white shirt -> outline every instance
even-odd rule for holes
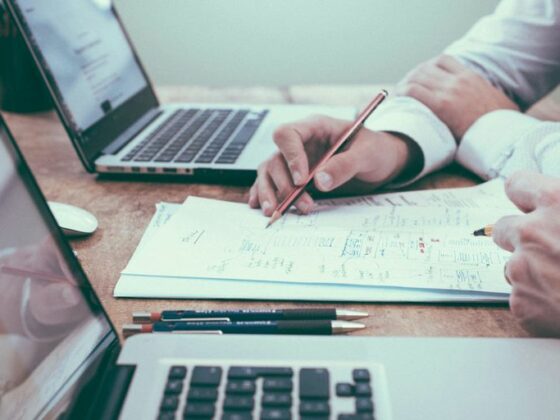
[[[485,179],[509,175],[519,169],[529,169],[560,177],[560,123],[543,122],[519,112],[503,110],[488,113],[475,122],[467,131],[458,148],[450,130],[425,106],[412,98],[400,97],[387,102],[367,125],[369,129],[401,133],[413,139],[422,149],[424,157],[424,166],[421,172],[415,179],[446,165],[455,159],[464,166]],[[480,74],[505,93],[524,110],[528,108],[556,87],[560,81],[560,0],[503,0],[492,15],[482,18],[464,37],[447,48],[445,52]]]

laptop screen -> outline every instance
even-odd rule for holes
[[[0,419],[41,418],[50,414],[70,390],[95,350],[113,334],[109,323],[70,249],[64,242],[51,214],[26,165],[18,155],[0,118],[0,356]]]
[[[24,0],[11,0],[12,5],[23,33],[48,82],[59,110],[68,129],[86,152],[97,151],[106,144],[99,145],[100,138],[112,140],[126,129],[128,125],[156,103],[155,97],[147,100],[152,92],[147,79],[112,6],[111,0],[52,0],[46,1]]]

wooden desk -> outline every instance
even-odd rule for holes
[[[72,245],[78,252],[80,261],[117,328],[131,321],[131,311],[190,307],[204,309],[231,307],[257,308],[266,307],[293,307],[301,304],[295,303],[246,302],[115,299],[111,294],[120,273],[133,253],[159,201],[181,202],[190,194],[233,201],[246,201],[248,188],[170,182],[158,183],[97,180],[95,176],[85,172],[55,114],[51,112],[30,116],[4,114],[40,185],[49,200],[65,202],[83,207],[96,215],[100,224],[98,232],[89,239],[73,241]],[[528,335],[516,322],[505,306],[483,306],[408,304],[404,305],[384,304],[342,304],[336,306],[368,311],[371,315],[366,321],[368,328],[360,333],[365,335],[460,336],[490,336],[503,337],[524,336]],[[163,102],[176,101],[269,103],[315,103],[363,106],[380,87],[374,86],[299,86],[287,88],[254,88],[214,89],[198,87],[163,88],[158,91]],[[413,186],[419,188],[455,187],[473,185],[477,179],[458,167],[453,167],[430,176]],[[551,101],[536,107],[535,114],[546,117],[560,115],[560,108]]]

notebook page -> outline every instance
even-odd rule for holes
[[[144,245],[123,273],[141,275],[310,283],[347,284],[502,292],[509,292],[509,286],[503,280],[503,264],[510,255],[499,249],[487,238],[474,238],[469,234],[475,229],[506,214],[511,214],[511,210],[485,208],[415,207],[380,206],[374,209],[369,205],[327,205],[308,217],[291,213],[267,230],[263,229],[268,220],[258,211],[248,209],[246,205],[190,197],[173,218]]]

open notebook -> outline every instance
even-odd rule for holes
[[[115,288],[115,297],[139,297],[359,301],[506,301],[510,290],[503,278],[503,266],[510,254],[501,250],[488,238],[474,238],[471,232],[505,215],[519,213],[503,194],[503,183],[499,180],[468,188],[395,193],[322,201],[316,211],[307,217],[291,213],[265,231],[266,219],[259,211],[251,210],[244,204],[190,197],[182,205],[161,203],[148,229]]]

